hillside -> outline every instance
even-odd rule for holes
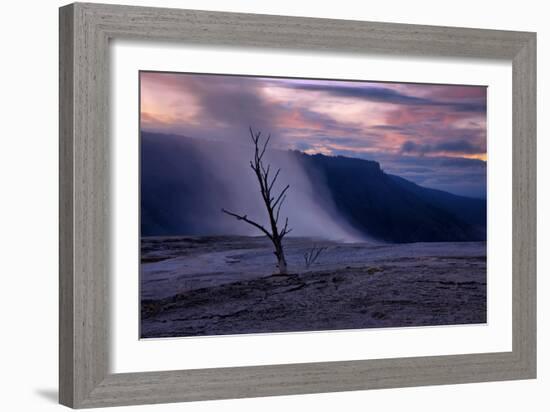
[[[363,235],[384,241],[397,243],[414,242],[477,241],[486,239],[486,200],[473,199],[419,186],[403,178],[385,173],[377,162],[353,158],[306,154],[294,151],[275,153],[274,158],[283,157],[287,163],[292,165],[285,178],[290,180],[303,172],[312,189],[308,196],[312,204],[323,205],[327,214]],[[176,136],[142,133],[141,168],[141,236],[240,234],[241,227],[220,213],[221,206],[240,210],[259,197],[251,181],[248,166],[249,148]],[[299,202],[286,207],[301,208]],[[302,181],[293,188],[305,187]],[[303,216],[307,211],[301,210]]]
[[[329,157],[322,155],[308,155],[298,152],[294,152],[310,175],[315,179],[324,178],[338,209],[353,226],[379,239],[392,242],[441,241],[462,241],[485,240],[486,212],[486,200],[475,199],[454,195],[443,191],[425,188],[397,176],[384,173],[377,162],[341,157]]]

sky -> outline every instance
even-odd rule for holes
[[[311,154],[318,153],[333,156],[340,155],[378,161],[385,172],[401,176],[423,186],[448,191],[456,194],[482,198],[486,196],[486,86],[439,85],[379,82],[301,79],[156,72],[140,72],[140,130],[236,143],[249,144],[248,126],[272,135],[271,145],[275,148],[298,150]]]

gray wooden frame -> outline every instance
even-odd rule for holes
[[[76,408],[279,395],[534,378],[536,374],[536,155],[536,33],[410,25],[293,17],[76,3],[60,8],[60,346],[60,403]],[[108,115],[109,111],[109,40],[115,38],[172,41],[191,43],[341,52],[489,58],[512,61],[513,72],[513,350],[509,352],[371,360],[116,374],[109,373],[108,327],[109,289],[108,275],[109,247],[108,229],[109,157]]]

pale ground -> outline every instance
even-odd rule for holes
[[[288,238],[285,243],[290,275],[283,276],[276,274],[275,259],[270,244],[265,238],[222,236],[216,237],[192,237],[146,238],[142,240],[141,292],[142,300],[141,337],[157,337],[347,329],[476,323],[486,323],[486,273],[485,242],[389,244],[327,242],[308,238]],[[315,264],[306,269],[303,254],[313,245],[326,247]]]

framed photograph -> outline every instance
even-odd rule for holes
[[[77,408],[536,378],[536,174],[536,35],[532,33],[77,3],[60,8],[60,403]]]

